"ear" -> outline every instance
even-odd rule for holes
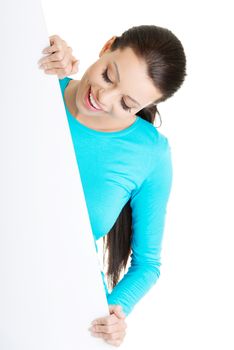
[[[108,52],[111,46],[115,40],[117,36],[113,36],[112,38],[107,41],[101,50],[99,54],[99,57],[101,57],[104,53]]]

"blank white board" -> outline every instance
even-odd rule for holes
[[[0,61],[1,78],[0,83],[0,309],[0,350],[45,350],[102,349],[111,347],[104,340],[92,337],[87,329],[94,318],[109,315],[108,307],[87,209],[71,136],[57,76],[46,75],[43,71],[38,69],[37,62],[42,56],[41,50],[49,45],[49,41],[40,1],[36,0],[9,0],[0,3],[1,20],[0,25],[1,50]]]

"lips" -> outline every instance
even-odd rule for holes
[[[99,105],[94,94],[92,93],[91,88],[90,86],[90,91],[94,100],[95,100],[96,105],[100,108],[97,109],[103,110],[102,109]]]
[[[91,91],[91,86],[90,86],[86,95],[86,99],[85,97],[87,107],[91,110],[96,111],[100,111],[102,110],[100,107],[100,109],[93,107],[90,103],[89,99],[89,95]],[[94,97],[92,93],[92,96],[97,104],[98,106],[98,103],[97,103],[95,98]]]

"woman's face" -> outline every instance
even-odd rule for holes
[[[109,48],[115,38],[114,36],[104,46],[99,55],[99,59],[88,68],[80,80],[76,95],[76,105],[78,113],[94,120],[98,119],[106,122],[111,121],[123,122],[132,120],[137,112],[162,96],[159,90],[157,90],[147,76],[145,62],[138,59],[131,48],[127,48],[122,51],[118,50],[111,52]],[[90,90],[94,101],[91,98],[91,103],[97,103],[92,108],[87,100]],[[95,106],[100,108],[95,110]]]

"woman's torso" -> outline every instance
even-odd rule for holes
[[[160,139],[164,136],[158,132],[152,124],[138,117],[134,123],[127,128],[119,131],[105,132],[92,129],[81,123],[71,115],[65,104],[64,96],[64,92],[71,78],[65,78],[59,80],[60,85],[72,138],[75,153],[81,179],[93,233],[96,240],[108,233],[116,221],[123,207],[131,197],[132,193],[139,188],[151,170],[152,157],[158,156],[154,152],[160,152]]]

